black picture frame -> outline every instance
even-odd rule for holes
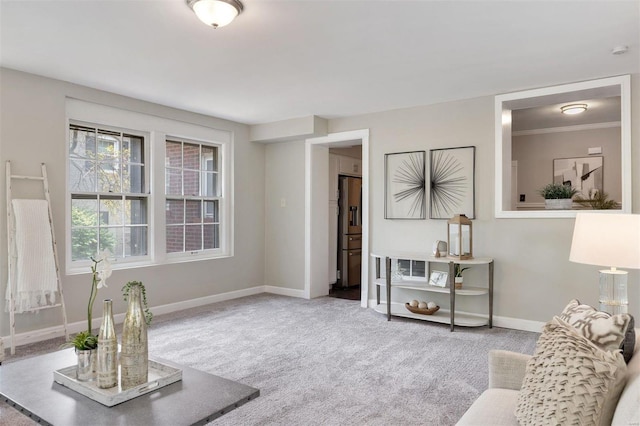
[[[449,219],[457,214],[464,214],[470,219],[475,219],[475,146],[466,146],[462,147],[448,148],[430,150],[430,199],[429,218],[434,219]]]
[[[416,219],[420,220],[426,218],[426,173],[425,169],[426,151],[412,151],[408,152],[392,153],[385,154],[385,219]]]

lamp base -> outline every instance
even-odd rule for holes
[[[599,289],[600,293],[599,300],[599,309],[612,315],[624,313],[628,313],[627,280],[628,272],[614,269],[607,270],[600,270]]]

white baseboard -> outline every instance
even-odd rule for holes
[[[541,333],[545,322],[521,319],[508,317],[498,316],[494,315],[493,320],[493,325],[497,327],[507,328],[511,329],[534,332]]]
[[[304,290],[292,289],[283,287],[273,286],[264,286],[264,292],[269,293],[287,296],[301,298],[305,298],[305,294]]]
[[[528,320],[521,319],[494,315],[493,318],[493,326],[498,327],[526,331],[535,332],[540,333],[545,323],[544,322]],[[376,299],[369,299],[368,303],[368,307],[371,308],[375,307],[377,303]],[[398,302],[392,302],[393,305]]]
[[[268,292],[263,285],[249,288],[195,299],[151,307],[154,315],[160,315],[219,302],[262,293]],[[64,328],[62,324],[61,325],[15,334],[15,340],[16,346],[24,345],[54,338],[64,336]],[[74,334],[86,329],[86,320],[67,324],[68,334]],[[2,336],[0,339],[0,348],[4,347],[9,348],[11,343],[10,336]],[[124,321],[125,313],[113,315],[115,323],[121,323]],[[92,320],[94,329],[99,327],[103,317],[96,317]],[[0,355],[0,362],[2,359],[2,355]]]
[[[220,302],[263,293],[271,293],[286,296],[304,298],[304,291],[274,286],[256,286],[250,288],[214,295],[152,307],[153,315],[160,315]],[[56,326],[15,334],[15,340],[16,346],[24,345],[54,338],[64,336],[64,326],[61,324]],[[84,330],[86,327],[86,320],[67,324],[68,334],[74,334]],[[0,336],[0,349],[10,347],[10,336]],[[113,315],[115,323],[121,323],[124,321],[125,313]],[[93,328],[99,327],[102,319],[100,316],[93,319]],[[3,352],[0,352],[0,362],[3,358]]]

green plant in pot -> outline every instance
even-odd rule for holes
[[[572,208],[572,197],[579,192],[571,186],[557,183],[552,183],[545,186],[537,192],[545,199],[545,209],[561,209],[568,210]]]
[[[103,287],[107,287],[106,280],[111,276],[112,270],[109,258],[112,254],[106,249],[96,257],[91,257],[92,264],[91,268],[92,274],[92,282],[87,309],[87,329],[79,333],[69,342],[63,345],[63,347],[74,347],[78,357],[78,361],[76,374],[79,381],[85,381],[94,380],[96,371],[98,338],[92,331],[92,318],[93,306],[99,289]]]
[[[460,264],[456,263],[454,265],[454,274],[455,288],[458,289],[462,288],[463,280],[462,272],[468,269],[470,269],[470,267],[462,267]]]

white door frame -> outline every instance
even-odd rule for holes
[[[305,254],[304,297],[308,299],[314,294],[318,293],[317,289],[321,286],[327,286],[327,282],[319,283],[312,279],[312,270],[311,266],[313,257],[311,237],[312,233],[312,213],[311,208],[314,195],[327,201],[330,194],[312,194],[312,183],[313,145],[329,145],[358,139],[362,141],[362,229],[361,270],[361,307],[368,307],[369,279],[369,171],[369,129],[358,130],[327,134],[327,136],[308,139],[305,142]],[[324,249],[324,253],[328,253],[328,245]]]

